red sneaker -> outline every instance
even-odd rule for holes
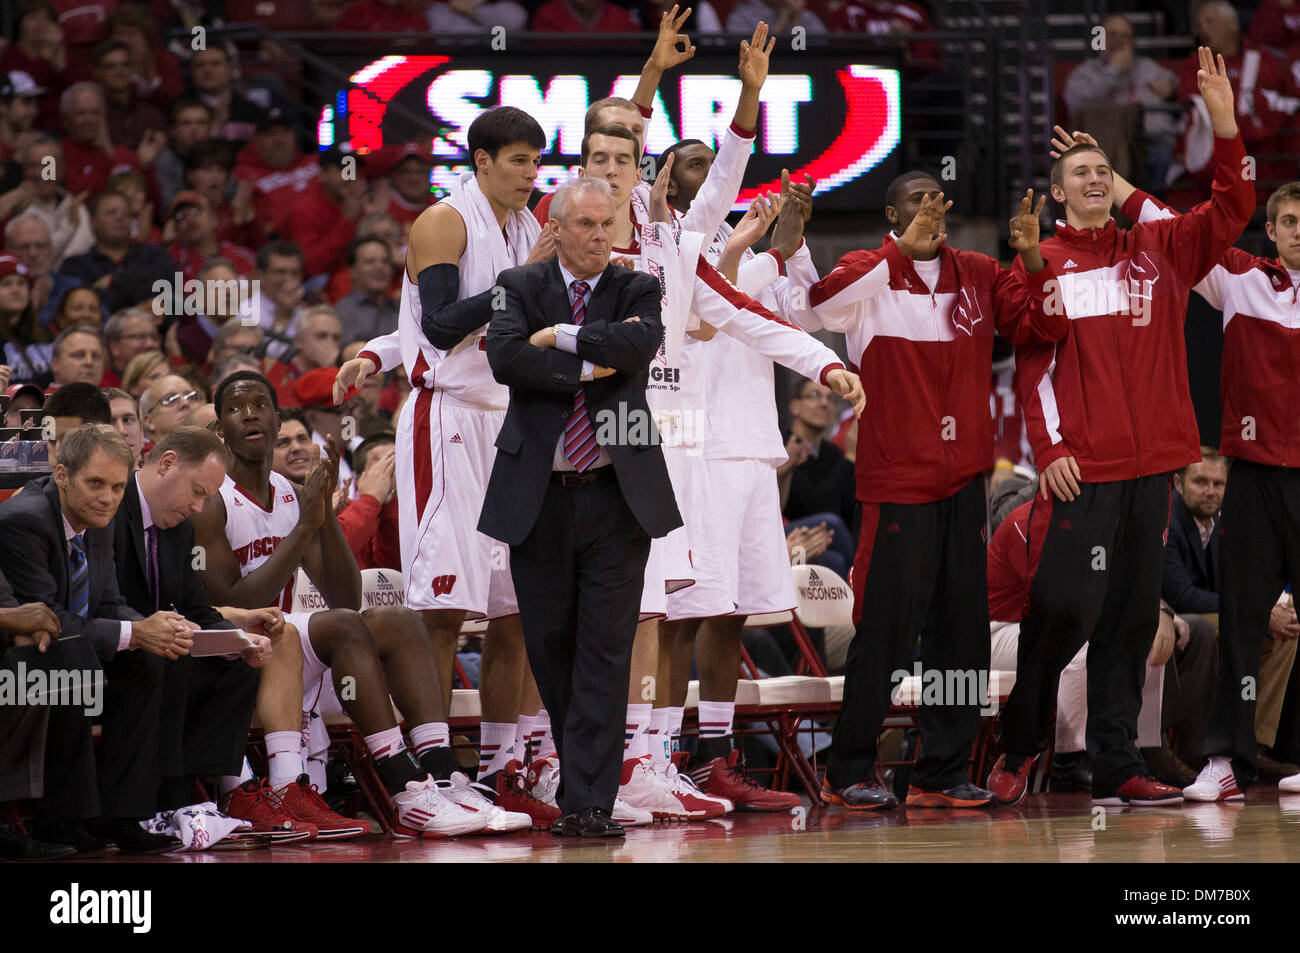
[[[802,804],[802,800],[798,794],[776,791],[762,786],[750,778],[739,761],[740,751],[732,750],[726,759],[716,758],[690,773],[703,793],[730,800],[737,811],[758,811],[787,812]]]
[[[1148,776],[1135,775],[1114,790],[1098,793],[1095,788],[1092,801],[1093,805],[1108,806],[1134,805],[1139,806],[1182,806],[1183,794],[1180,789],[1163,784]]]
[[[1026,793],[1030,772],[1038,756],[1021,756],[1009,754],[1001,754],[997,760],[987,779],[987,787],[1001,804],[1008,805],[1016,803],[1022,799]]]
[[[272,844],[283,844],[315,838],[318,834],[318,828],[313,824],[290,819],[277,806],[277,801],[265,779],[250,779],[232,791],[223,812],[229,816],[242,820],[252,825],[252,834],[270,835]]]
[[[561,816],[561,811],[557,807],[540,800],[530,792],[527,778],[519,761],[512,760],[496,774],[496,803],[502,810],[527,814],[532,820],[532,830],[550,830],[552,823]],[[542,766],[540,761],[537,768]]]
[[[317,839],[322,841],[350,839],[369,833],[369,828],[365,823],[343,817],[331,811],[310,780],[308,775],[304,773],[295,782],[291,782],[272,794],[278,799],[280,811],[296,823],[300,822],[312,824],[318,829]]]

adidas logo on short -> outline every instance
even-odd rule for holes
[[[461,437],[458,432],[453,434],[452,438],[449,441],[450,444],[463,444],[463,441]]]
[[[1071,259],[1067,259],[1065,263],[1062,266],[1062,268],[1073,268],[1077,267],[1077,263],[1076,263]]]

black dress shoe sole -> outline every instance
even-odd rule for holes
[[[171,845],[163,845],[151,847],[141,846],[123,847],[119,844],[117,850],[124,856],[143,856],[156,855],[176,851],[180,851],[184,849],[183,843],[178,843]]]

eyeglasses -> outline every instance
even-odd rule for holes
[[[159,400],[156,406],[171,408],[179,401],[183,401],[186,403],[203,403],[203,394],[198,390],[192,390],[184,393],[172,393]]]
[[[817,402],[829,402],[830,398],[829,392],[810,392],[802,395],[800,399]]]
[[[173,213],[173,219],[178,223],[183,221],[192,215],[197,214],[201,209],[197,206],[183,206]]]

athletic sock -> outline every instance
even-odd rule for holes
[[[407,749],[399,726],[395,726],[377,733],[365,736],[363,740],[371,754],[377,761],[384,758],[392,757]]]
[[[279,790],[305,773],[305,767],[302,755],[302,731],[287,731],[269,732],[264,736],[268,757],[268,783],[272,789]]]
[[[669,737],[668,750],[670,754],[680,751],[680,738],[684,715],[684,707],[670,707],[663,710],[667,713],[667,733]]]
[[[429,750],[436,747],[448,747],[450,743],[449,725],[445,723],[427,723],[414,726],[408,732],[412,748],[416,757],[421,758]]]
[[[529,759],[531,755],[536,719],[536,715],[526,715],[521,713],[518,717],[516,723],[515,748],[518,758],[525,766],[530,763]]]
[[[664,708],[656,708],[652,710],[649,731],[649,744],[650,754],[655,764],[665,764],[669,762],[671,751],[671,741],[669,731],[670,709]]]
[[[624,760],[636,760],[649,754],[649,728],[652,711],[652,705],[648,703],[637,703],[627,705]]]
[[[218,778],[218,784],[220,797],[223,801],[240,785],[254,778],[252,770],[247,758],[243,758],[241,772],[238,776],[222,776]]]
[[[705,701],[701,700],[699,704],[698,714],[699,722],[699,735],[701,739],[722,737],[731,734],[733,725],[735,705],[734,701],[728,702]]]
[[[533,756],[534,760],[540,760],[558,754],[554,741],[549,713],[543,708],[538,712],[533,734],[538,739],[536,752]]]
[[[480,781],[487,776],[503,769],[511,760],[516,760],[514,742],[517,726],[513,723],[499,723],[483,722],[480,727],[481,732],[480,749],[480,763],[477,777]]]

